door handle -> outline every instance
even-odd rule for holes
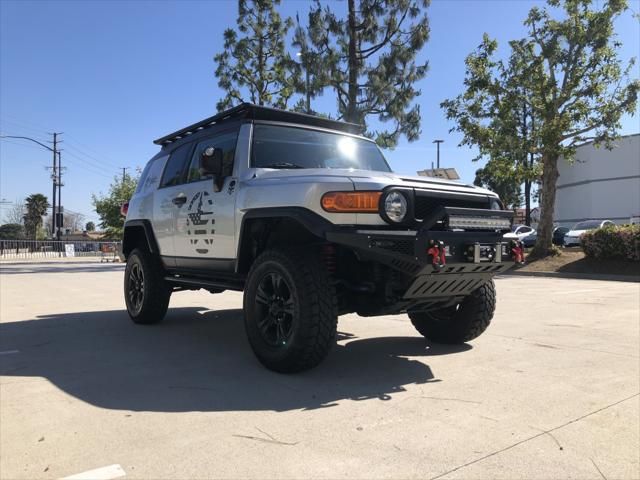
[[[186,203],[187,199],[186,196],[182,195],[180,195],[172,199],[172,203],[173,203],[178,206],[181,206]]]

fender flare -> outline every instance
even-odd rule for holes
[[[150,253],[155,254],[159,254],[159,250],[152,226],[149,220],[139,219],[131,220],[125,221],[122,245],[123,254],[126,258],[132,249],[131,242],[135,241],[135,237],[131,234],[134,230],[138,231],[142,228],[146,242],[147,247]]]
[[[257,219],[279,219],[286,218],[294,220],[314,236],[323,239],[327,239],[327,233],[335,229],[335,225],[316,213],[304,207],[268,207],[266,208],[258,208],[247,210],[242,217],[237,244],[236,267],[236,272],[240,271],[243,260],[243,246],[245,243],[246,225],[252,220]]]

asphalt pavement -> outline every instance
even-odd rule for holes
[[[496,279],[499,306],[488,332],[469,344],[455,347],[428,343],[416,333],[405,315],[366,318],[350,315],[339,318],[339,342],[324,363],[310,372],[286,376],[265,370],[253,356],[243,330],[240,293],[181,292],[174,294],[166,321],[156,326],[137,326],[130,322],[122,304],[122,264],[45,262],[0,264],[0,479],[107,478],[275,478],[616,479],[640,479],[640,283],[508,276]]]

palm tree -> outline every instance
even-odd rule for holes
[[[28,238],[36,239],[38,231],[42,225],[42,218],[46,213],[50,205],[46,196],[42,194],[36,193],[29,196],[25,199],[26,213],[23,218],[26,232]]]

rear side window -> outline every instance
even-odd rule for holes
[[[177,148],[177,149],[172,152],[164,171],[160,187],[165,187],[177,185],[182,183],[183,176],[191,148],[191,144],[187,144]]]

